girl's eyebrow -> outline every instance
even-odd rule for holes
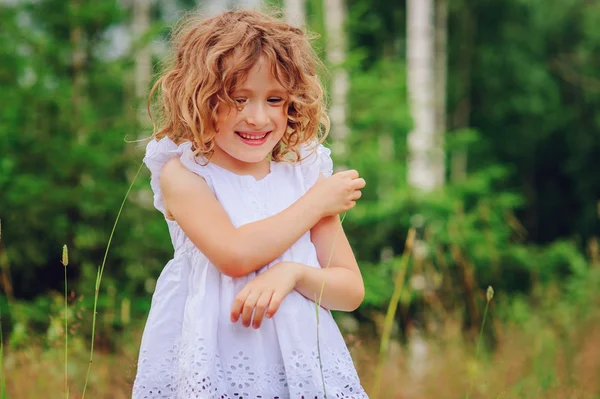
[[[288,94],[286,90],[284,89],[277,88],[273,88],[266,91],[270,95],[274,94],[283,96],[287,96]],[[243,88],[238,88],[233,91],[233,93],[238,94],[252,94],[255,92],[249,88],[245,88],[241,87]]]

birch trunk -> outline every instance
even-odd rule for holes
[[[260,10],[262,6],[262,0],[240,0],[239,2],[238,0],[238,5],[243,8],[250,9]]]
[[[345,25],[346,13],[344,0],[328,0],[323,2],[325,9],[326,45],[327,60],[332,70],[330,118],[331,120],[331,127],[332,149],[337,156],[342,160],[340,168],[344,168],[342,165],[348,156],[348,152],[346,140],[349,134],[349,130],[346,120],[346,98],[349,87],[349,81],[348,74],[343,65],[346,59],[346,45],[344,23]]]
[[[147,137],[147,128],[150,122],[146,109],[143,105],[151,78],[152,70],[152,57],[150,45],[142,42],[142,37],[148,30],[150,26],[150,0],[133,0],[132,7],[133,15],[132,28],[133,40],[139,44],[138,48],[135,55],[134,78],[134,90],[136,101],[140,104],[137,119],[142,132],[139,135],[141,139]]]
[[[301,28],[305,26],[306,17],[305,8],[305,4],[304,0],[284,0],[284,11],[285,21],[289,24]]]
[[[211,17],[216,15],[228,9],[229,7],[229,1],[225,0],[208,0],[204,2],[204,12],[207,17]]]
[[[408,181],[411,186],[426,192],[432,191],[444,185],[440,173],[439,159],[443,159],[443,152],[436,128],[435,69],[433,11],[433,0],[407,0],[407,77],[408,97],[414,127],[408,136]]]

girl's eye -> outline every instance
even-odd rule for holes
[[[277,97],[272,97],[268,99],[268,102],[272,104],[278,104],[284,101],[282,100],[284,99]]]
[[[245,98],[236,98],[235,101],[237,104],[242,105],[248,100]]]

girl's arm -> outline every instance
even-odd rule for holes
[[[312,240],[317,250],[318,258],[322,268],[316,268],[294,262],[281,262],[252,279],[238,294],[233,302],[230,316],[232,322],[237,322],[241,318],[242,324],[247,327],[251,324],[255,328],[259,328],[264,317],[270,318],[276,313],[282,301],[291,291],[295,289],[310,300],[319,301],[322,307],[333,310],[352,311],[356,309],[364,299],[364,287],[361,274],[347,239],[342,229],[338,215],[324,218],[311,229]],[[324,283],[323,297],[319,297]],[[326,266],[331,254],[330,267]]]
[[[323,295],[319,305],[332,310],[353,311],[363,302],[365,293],[363,279],[351,247],[344,232],[338,215],[323,217],[311,230],[311,239],[316,248],[319,261],[321,268],[319,269],[299,264],[295,265],[298,271],[295,289],[310,300],[319,300],[324,283]]]
[[[232,277],[241,277],[266,265],[282,254],[326,215],[336,214],[352,208],[360,195],[360,190],[365,184],[356,171],[341,172],[327,179],[327,183],[313,186],[309,192],[288,208],[272,217],[235,228],[224,209],[217,200],[205,180],[184,167],[176,157],[167,163],[163,169],[160,181],[167,217],[176,220],[184,232],[199,249],[222,273]]]

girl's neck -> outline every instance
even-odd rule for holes
[[[252,176],[257,180],[261,180],[269,174],[271,168],[269,159],[264,159],[264,161],[253,163],[244,162],[231,156],[218,148],[219,147],[215,147],[215,151],[210,160],[210,162],[223,169],[227,170],[232,173],[238,175],[247,175]]]

